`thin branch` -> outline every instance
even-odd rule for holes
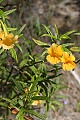
[[[13,69],[13,64],[12,66],[8,76],[4,85],[6,85],[12,73]]]

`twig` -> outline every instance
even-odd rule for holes
[[[12,73],[13,69],[13,64],[12,66],[8,76],[4,85],[6,85]]]

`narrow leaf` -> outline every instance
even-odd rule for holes
[[[33,38],[31,39],[38,45],[44,47],[49,47],[49,45],[45,43],[40,41]]]
[[[16,119],[20,120],[24,120],[23,115],[23,109],[20,109],[17,115],[16,114]]]
[[[23,53],[22,49],[20,45],[16,43],[15,46],[19,49],[22,54],[23,54]]]
[[[9,10],[5,12],[4,11],[5,16],[9,15],[10,14],[16,10],[17,9],[11,9],[13,10]]]
[[[76,32],[76,30],[72,30],[72,31],[67,32],[63,35],[69,35],[75,32]]]
[[[80,52],[80,47],[71,47],[70,50],[74,52]]]
[[[4,51],[4,49],[1,49],[0,52],[1,55]]]
[[[40,37],[46,36],[54,39],[55,38],[57,38],[53,35],[48,34],[44,34]]]
[[[26,65],[27,63],[27,59],[24,59],[24,61],[23,59],[19,65],[19,69],[20,68]]]
[[[14,48],[11,48],[10,51],[10,53],[13,59],[18,63],[18,60],[16,52]]]
[[[50,100],[48,97],[44,96],[35,96],[30,99],[34,100]]]
[[[25,23],[16,34],[17,35],[18,35],[22,32],[26,25]]]
[[[23,89],[19,81],[13,80],[14,83],[18,89],[20,93],[24,94],[23,90],[21,89]]]
[[[80,35],[80,33],[74,33],[74,35]]]
[[[2,1],[4,0],[0,0],[0,4]]]
[[[43,116],[38,113],[36,112],[38,111],[29,110],[25,110],[26,113],[27,111],[27,113],[35,116],[43,120],[45,120],[45,118]]]
[[[14,31],[18,29],[16,28],[7,28],[8,31],[11,32],[9,31]]]
[[[66,47],[74,45],[74,43],[65,43],[67,44],[62,44],[63,47]]]

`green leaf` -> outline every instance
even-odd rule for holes
[[[45,118],[41,115],[38,113],[36,112],[38,111],[30,110],[25,110],[26,113],[27,111],[27,113],[35,116],[43,120],[45,120]]]
[[[48,97],[44,96],[35,96],[30,99],[34,100],[50,100]]]
[[[4,17],[4,13],[0,8],[0,18],[3,17]]]
[[[77,103],[76,112],[78,112],[80,108],[80,102]]]
[[[55,36],[57,40],[58,37],[58,29],[56,25],[54,25],[55,29],[55,34],[56,32]]]
[[[42,47],[49,47],[49,45],[45,43],[40,41],[33,38],[31,39],[38,45]]]
[[[14,31],[18,29],[16,28],[7,28],[8,31],[11,32],[9,31]]]
[[[5,103],[1,102],[0,102],[0,106],[5,107],[9,106]]]
[[[13,10],[9,10],[5,12],[4,11],[5,16],[9,15],[10,14],[16,10],[17,9],[11,9]]]
[[[30,93],[35,90],[38,82],[37,79],[36,81],[33,75],[31,79],[32,85],[29,92]]]
[[[72,30],[72,31],[67,32],[63,35],[69,35],[75,32],[76,32],[76,30]]]
[[[0,0],[0,4],[2,1],[4,0]]]
[[[69,35],[64,34],[60,36],[59,39],[60,40],[72,39],[68,36]]]
[[[54,105],[51,105],[51,107],[55,112],[56,110],[56,109]]]
[[[66,34],[60,35],[59,40],[61,40],[72,39],[68,36],[71,34],[77,31],[75,30],[70,31],[65,33]]]
[[[21,108],[16,116],[16,119],[19,120],[24,120],[23,112],[24,110],[22,107],[22,110]]]
[[[74,52],[80,52],[80,47],[71,47],[70,50]]]
[[[4,100],[10,103],[11,103],[11,100],[7,98],[0,97],[0,99]]]
[[[46,30],[49,35],[54,35],[52,33],[46,25],[42,24]]]
[[[48,34],[44,34],[40,37],[46,36],[54,39],[55,38],[57,38],[53,35]]]
[[[65,43],[67,44],[62,44],[62,47],[66,47],[74,45],[76,43]]]
[[[13,80],[14,83],[18,89],[20,93],[24,94],[23,89],[19,81]]]
[[[16,52],[14,48],[11,48],[10,51],[10,53],[13,59],[18,63],[18,60]]]
[[[61,106],[61,103],[55,100],[53,100],[52,103],[56,105]]]
[[[68,97],[63,95],[57,94],[53,97],[59,99],[67,98]]]
[[[1,49],[0,52],[1,55],[4,51],[4,49]]]
[[[68,52],[70,55],[71,51],[65,47],[62,46],[63,51]]]
[[[31,66],[30,68],[34,73],[35,74],[36,74],[38,70],[37,69],[35,66]]]
[[[4,7],[0,6],[0,10],[1,9]]]
[[[75,33],[72,35],[80,35],[80,33]]]
[[[23,54],[23,51],[20,45],[16,43],[15,42],[15,46],[19,49],[22,54]]]
[[[24,24],[16,34],[16,35],[20,35],[20,34],[23,30],[25,28],[26,24]]]
[[[46,30],[47,32],[51,37],[52,41],[54,41],[53,38],[53,34],[52,33],[46,25],[42,24]]]
[[[19,68],[21,68],[26,65],[27,61],[27,59],[25,59],[21,61],[19,65]]]

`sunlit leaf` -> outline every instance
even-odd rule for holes
[[[31,39],[38,45],[42,47],[48,47],[50,46],[46,43],[40,41],[33,38]]]
[[[15,61],[18,62],[17,54],[14,48],[12,48],[10,49],[10,53],[12,57],[12,59],[13,57]]]
[[[61,45],[64,47],[66,47],[74,45],[76,43],[66,43]]]
[[[11,32],[9,31],[14,31],[18,29],[16,28],[7,28],[8,31]]]
[[[17,9],[11,9],[13,10],[9,10],[5,12],[4,11],[5,16],[9,15],[10,14],[16,10]]]
[[[71,47],[70,50],[74,52],[80,52],[80,47]]]
[[[20,35],[20,34],[23,30],[25,28],[26,24],[24,24],[16,34],[16,35]]]
[[[55,39],[53,38],[57,38],[55,36],[48,34],[43,34],[42,37],[45,36]]]
[[[17,115],[16,114],[16,119],[20,120],[24,120],[23,109],[20,109]]]
[[[15,46],[19,49],[22,54],[23,54],[23,51],[20,45],[16,43]]]
[[[42,24],[46,30],[49,35],[51,36],[51,40],[54,41],[53,38],[53,34],[52,33],[46,25]]]
[[[2,1],[4,0],[0,0],[0,4]]]
[[[80,35],[80,33],[75,33],[72,35]]]
[[[1,55],[4,51],[4,49],[1,49],[0,52]]]
[[[58,29],[56,25],[57,24],[54,25],[55,29],[55,36],[57,40],[58,37]]]
[[[19,69],[20,68],[26,65],[27,63],[27,59],[25,59],[21,61],[19,65]]]

